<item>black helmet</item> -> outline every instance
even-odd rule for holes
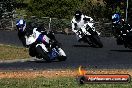
[[[75,18],[76,20],[80,20],[81,18],[82,12],[78,10],[78,11],[75,12]]]

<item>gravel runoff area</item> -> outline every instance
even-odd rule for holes
[[[31,71],[33,70],[26,71],[20,70],[22,71],[0,71],[0,79],[5,78],[23,78],[30,79],[40,77],[51,78],[55,77],[53,78],[60,77],[77,77],[79,75],[79,71],[77,69],[75,70],[70,70],[72,69],[68,70],[60,70],[62,69],[56,70],[51,69],[49,70],[41,70]],[[132,76],[132,69],[89,69],[91,70],[87,70],[87,74],[128,74]]]

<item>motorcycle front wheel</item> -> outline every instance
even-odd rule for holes
[[[93,35],[91,36],[91,40],[95,45],[95,47],[102,48],[103,47],[103,43],[101,41],[98,35]]]

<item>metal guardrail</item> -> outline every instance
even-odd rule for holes
[[[0,22],[0,30],[14,30],[14,21],[11,19],[1,19]]]
[[[34,24],[34,26],[38,26],[42,24],[42,26],[43,24],[45,28],[49,30],[57,31],[61,32],[65,32],[65,28],[66,29],[70,30],[71,28],[71,21],[67,19],[60,19],[54,18],[44,17],[38,18],[34,16],[30,17],[26,17],[28,18],[25,17],[24,19],[26,20],[28,26],[28,22],[29,24],[30,22]],[[111,23],[104,23],[100,21],[101,22],[95,22],[95,24],[96,30],[100,32],[101,34],[101,36],[110,36],[114,35],[112,33],[112,28],[111,30],[112,26]],[[16,28],[15,23],[17,19],[18,21],[18,18],[13,19],[9,18],[7,19],[1,19],[0,22],[0,30],[14,30]]]

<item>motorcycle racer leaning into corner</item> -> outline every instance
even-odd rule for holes
[[[74,17],[73,17],[71,22],[72,26],[72,30],[76,35],[78,42],[80,42],[82,37],[82,36],[78,34],[78,30],[83,27],[85,23],[90,22],[93,24],[89,25],[90,27],[95,29],[93,21],[94,23],[94,20],[90,17],[85,15],[80,11],[78,11],[80,10],[76,11]],[[82,30],[85,34],[87,31],[82,29]]]
[[[118,13],[114,13],[112,16],[112,29],[114,33],[115,37],[119,37],[117,36],[120,35],[121,31],[123,33],[127,33],[131,31],[132,31],[132,29],[131,25],[126,22],[125,19],[121,18],[121,15]]]
[[[120,13],[114,13],[112,16],[112,30],[114,34],[115,38],[116,37],[119,35],[121,26],[121,17]]]
[[[41,25],[37,27],[33,27],[32,23],[29,23],[26,27],[26,23],[25,20],[21,19],[16,22],[16,26],[18,31],[18,36],[24,47],[29,47],[29,45],[27,45],[28,36],[32,35],[33,34],[33,30],[35,30],[41,33],[38,37],[36,41],[37,42],[42,42],[45,46],[45,48],[47,51],[48,52],[47,46],[48,48],[50,44],[49,45],[49,41],[46,40],[49,39],[55,39],[55,37],[50,34],[52,32],[48,33],[47,33],[46,29],[42,26],[44,25]],[[29,49],[29,53],[31,57],[32,55],[32,51],[34,51],[34,47],[30,47]],[[45,36],[46,35],[48,36]]]

